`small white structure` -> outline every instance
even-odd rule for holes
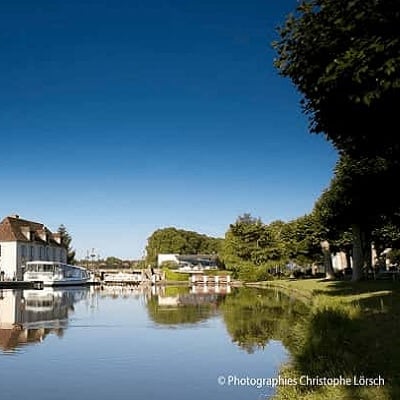
[[[217,262],[217,258],[215,254],[210,255],[208,254],[158,254],[157,259],[157,266],[162,268],[162,264],[168,262],[176,264],[178,271],[186,272],[195,271],[201,271],[213,269],[218,269]]]
[[[17,214],[4,218],[0,225],[0,279],[9,280],[22,280],[23,276],[22,266],[29,261],[50,261],[66,263],[67,259],[67,250],[61,243],[61,237],[59,233],[53,233],[41,223],[21,219]]]
[[[126,273],[122,272],[106,274],[104,276],[104,283],[113,284],[138,284],[142,282],[144,280],[142,272],[141,271],[138,273]]]
[[[179,262],[179,254],[158,254],[157,257],[157,266],[160,267],[161,267],[163,263],[168,262],[172,262],[177,264],[178,266]]]

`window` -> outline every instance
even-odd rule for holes
[[[61,262],[65,262],[66,260],[65,254],[63,249],[60,249],[60,260]]]
[[[40,248],[39,259],[42,260],[43,258],[43,251],[44,253],[43,249],[44,250],[42,246]]]
[[[26,247],[25,245],[21,245],[21,257],[25,258],[26,256]]]
[[[33,260],[34,260],[34,246],[30,246],[30,259]]]
[[[49,261],[49,251],[50,251],[49,247],[46,247],[46,260]]]
[[[52,260],[55,261],[56,261],[56,250],[53,246],[52,253]]]

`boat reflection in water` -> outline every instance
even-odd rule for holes
[[[52,333],[61,337],[67,325],[69,315],[74,309],[74,303],[87,298],[90,289],[83,287],[76,288],[60,289],[46,288],[42,290],[16,290],[18,291],[6,290],[0,291],[0,347],[3,351],[10,352],[23,345],[36,343],[44,340],[46,336]]]

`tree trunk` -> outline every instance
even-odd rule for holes
[[[346,268],[351,268],[351,255],[349,250],[346,250],[345,255],[346,253]]]
[[[326,279],[330,280],[334,280],[335,279],[335,275],[333,269],[332,261],[329,243],[328,241],[325,241],[321,242],[321,247],[323,255],[324,261],[324,265],[326,277]]]
[[[367,230],[363,230],[362,233],[363,252],[364,256],[364,266],[366,271],[368,272],[372,272],[372,246],[369,232]]]
[[[352,224],[353,248],[353,268],[352,281],[359,281],[362,277],[363,273],[363,269],[365,256],[363,251],[365,247],[363,243],[363,232],[360,224]]]

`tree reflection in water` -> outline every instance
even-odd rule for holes
[[[248,288],[242,288],[235,291],[227,297],[224,303],[221,307],[223,318],[228,332],[232,338],[232,341],[251,354],[258,349],[263,349],[270,340],[280,340],[287,347],[293,339],[294,326],[301,323],[307,313],[307,307],[302,303],[276,290],[271,290]]]

